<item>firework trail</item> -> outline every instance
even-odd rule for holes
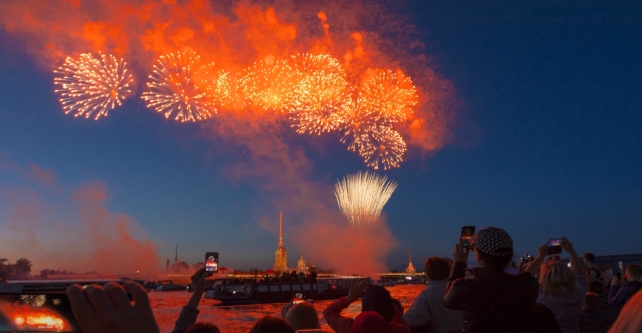
[[[163,113],[166,118],[170,117],[172,113],[176,112],[175,120],[182,122],[202,120],[209,118],[217,112],[214,100],[211,95],[213,90],[212,75],[213,64],[201,64],[200,57],[194,53],[186,51],[175,55],[171,53],[165,56],[161,56],[147,82],[148,91],[144,92],[142,97],[147,103],[147,107],[154,109],[159,113]]]
[[[293,64],[292,66],[296,74],[295,103],[290,114],[298,133],[320,134],[324,132],[330,132],[339,128],[343,121],[341,114],[350,104],[350,96],[345,73],[337,60],[328,55],[299,54],[291,58]]]
[[[254,105],[266,110],[270,110],[280,112],[289,112],[292,108],[295,102],[295,77],[294,72],[286,61],[274,61],[272,57],[269,59],[255,62],[252,67],[245,69],[244,75],[239,82],[241,84],[245,97]]]
[[[107,116],[109,110],[121,105],[122,100],[131,92],[128,88],[133,81],[132,75],[127,72],[126,64],[122,59],[118,60],[113,56],[100,53],[101,59],[96,59],[89,53],[83,53],[77,61],[67,56],[64,65],[54,71],[54,84],[61,87],[54,91],[60,95],[60,100],[65,114],[75,112],[74,117],[83,116],[87,119],[95,113],[95,120],[102,116]]]
[[[396,74],[388,70],[378,74],[363,85],[360,95],[363,107],[379,113],[388,121],[393,122],[397,122],[405,120],[408,114],[413,112],[411,108],[418,104],[417,90],[411,79],[399,71]]]
[[[343,180],[338,181],[335,185],[335,194],[340,210],[352,226],[362,226],[371,224],[377,220],[384,206],[391,196],[398,184],[392,181],[387,181],[387,176],[381,177],[374,173],[364,172],[365,173],[358,172],[355,174],[346,176]]]
[[[368,143],[362,144],[359,150],[359,154],[363,157],[367,166],[377,170],[381,165],[385,171],[393,167],[399,167],[399,163],[402,161],[402,157],[406,150],[406,144],[400,134],[396,131],[388,127],[381,126],[374,129],[371,134],[365,134],[369,138],[361,140]]]

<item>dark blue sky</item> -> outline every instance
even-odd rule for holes
[[[536,247],[550,238],[565,236],[575,243],[576,250],[604,255],[642,252],[638,237],[642,232],[642,3],[577,1],[527,3],[503,1],[417,1],[399,9],[417,26],[417,32],[440,75],[454,85],[457,100],[452,142],[430,156],[408,158],[399,168],[384,173],[400,184],[383,211],[398,245],[388,256],[387,265],[392,268],[407,263],[406,249],[412,249],[415,267],[430,255],[449,255],[463,225],[504,227],[513,237],[516,255],[536,252]],[[230,181],[221,171],[235,147],[202,139],[197,133],[198,125],[174,123],[147,109],[141,101],[133,98],[99,122],[64,116],[53,91],[52,76],[25,52],[19,39],[1,30],[0,67],[0,158],[22,166],[32,163],[44,168],[51,168],[61,186],[68,190],[89,181],[105,182],[110,190],[109,210],[132,215],[158,245],[160,258],[173,258],[176,244],[181,258],[191,263],[201,260],[203,252],[219,250],[223,262],[240,269],[271,267],[278,238],[258,227],[258,219],[272,214],[276,223],[278,212],[251,182]],[[365,165],[334,138],[323,138],[324,150],[304,139],[300,144],[314,162],[313,179],[331,184],[344,175],[365,169]],[[1,189],[31,187],[13,171],[0,168]],[[7,224],[12,208],[5,195],[0,203],[0,226]],[[285,211],[286,244],[292,266],[300,251],[288,242],[288,219]],[[243,159],[241,151],[234,158]]]

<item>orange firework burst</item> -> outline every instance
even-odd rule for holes
[[[314,55],[307,53],[294,55],[290,59],[291,68],[300,76],[312,75],[316,72],[323,71],[329,76],[340,77],[345,80],[345,72],[340,64],[338,60],[327,54]]]
[[[88,118],[96,112],[95,121],[101,116],[107,116],[109,110],[121,105],[121,101],[131,92],[128,88],[133,81],[132,75],[127,72],[126,64],[122,59],[118,60],[113,56],[100,53],[101,59],[97,59],[88,53],[83,53],[77,61],[71,58],[67,57],[64,65],[54,71],[54,84],[61,87],[54,91],[60,95],[60,101],[66,114],[73,112],[75,117],[82,116]]]
[[[275,61],[271,58],[266,60],[255,62],[253,66],[245,70],[244,76],[241,78],[240,83],[246,98],[254,105],[264,109],[283,112],[290,112],[295,101],[294,95],[295,89],[295,77],[292,68],[284,61]]]
[[[346,108],[342,109],[339,113],[342,119],[340,130],[344,132],[344,136],[339,140],[343,143],[348,143],[348,149],[352,151],[361,150],[362,146],[367,144],[372,132],[378,125],[382,125],[382,119],[377,112],[371,109],[365,108],[363,106],[361,98],[359,98],[356,103],[351,101]]]
[[[335,130],[344,122],[341,113],[350,105],[350,96],[344,72],[337,60],[328,55],[315,55],[305,54],[292,57],[293,67],[297,76],[297,82],[295,93],[296,98],[291,117],[295,123],[292,127],[297,127],[297,133],[319,134]]]
[[[169,118],[172,113],[176,112],[175,120],[183,122],[207,119],[217,112],[214,101],[211,95],[212,89],[211,77],[213,64],[201,64],[200,56],[188,51],[176,54],[171,53],[165,56],[161,56],[154,68],[154,70],[147,83],[148,91],[144,92],[142,98],[147,102],[147,106],[154,109]]]
[[[246,105],[242,87],[237,77],[235,77],[230,71],[220,71],[217,76],[215,82],[215,95],[222,108],[233,109],[241,109]]]
[[[393,167],[398,167],[406,150],[406,144],[399,133],[389,127],[383,126],[377,126],[371,133],[370,138],[363,140],[359,152],[368,166],[378,170],[380,164],[386,170]]]
[[[400,70],[396,73],[388,70],[378,74],[363,85],[361,93],[363,106],[367,108],[378,112],[390,122],[397,122],[405,120],[408,114],[413,113],[412,108],[418,104],[417,90],[410,78],[406,76]]]

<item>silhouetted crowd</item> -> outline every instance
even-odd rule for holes
[[[509,234],[502,229],[489,227],[477,231],[470,241],[470,246],[455,245],[452,258],[430,257],[425,262],[426,285],[405,312],[399,301],[394,299],[384,287],[368,285],[363,281],[351,285],[348,295],[336,300],[324,309],[323,317],[332,330],[338,333],[400,333],[431,332],[556,333],[642,333],[642,293],[638,292],[642,284],[642,266],[635,264],[628,265],[624,274],[615,276],[594,263],[596,257],[588,252],[583,255],[584,266],[571,242],[564,238],[560,247],[571,257],[568,263],[561,261],[558,255],[549,255],[549,247],[546,243],[537,249],[538,254],[517,265],[513,262],[513,243]],[[67,289],[74,314],[85,333],[111,332],[159,333],[146,291],[141,285],[127,281],[122,286],[113,282],[104,286],[92,285],[84,289],[77,284]],[[249,333],[267,333],[322,332],[315,307],[307,302],[285,305],[279,316],[266,316],[254,324]],[[218,333],[219,329],[212,323],[197,322],[199,302],[205,290],[205,272],[202,268],[192,276],[194,292],[176,321],[173,333]],[[362,310],[354,319],[342,316],[341,311],[361,297]],[[305,276],[298,275],[284,275],[278,280],[289,281],[307,280]],[[468,269],[467,264],[471,251],[479,266]],[[133,303],[128,299],[127,291],[133,296]]]

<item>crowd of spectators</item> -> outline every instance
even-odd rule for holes
[[[363,280],[350,286],[349,294],[329,304],[323,311],[323,319],[334,332],[341,333],[357,332],[414,333],[419,332],[442,333],[465,332],[522,333],[627,333],[642,332],[642,266],[635,264],[628,265],[624,274],[610,277],[595,261],[594,255],[588,252],[583,255],[583,266],[572,243],[564,238],[561,247],[571,257],[568,264],[560,260],[559,255],[550,256],[547,243],[537,249],[537,257],[528,259],[517,267],[513,261],[513,243],[509,234],[500,228],[488,227],[478,231],[470,241],[470,246],[455,245],[452,258],[429,257],[424,264],[426,285],[405,313],[399,301],[392,298],[388,290],[380,286],[366,285]],[[84,331],[88,333],[117,332],[158,333],[159,328],[154,318],[146,291],[141,285],[131,282],[122,284],[110,283],[103,286],[93,285],[83,288],[75,284],[67,290],[74,314]],[[312,304],[303,303],[285,305],[280,316],[266,316],[254,324],[250,333],[292,332],[322,332],[316,309]],[[192,276],[194,292],[177,319],[173,333],[220,333],[214,323],[196,322],[199,313],[198,304],[203,294],[206,274],[202,268]],[[342,311],[361,297],[361,311],[354,319],[341,315]],[[467,264],[471,251],[479,266],[468,269]],[[280,278],[291,280],[306,279],[298,274]],[[133,302],[126,294],[132,294]]]

